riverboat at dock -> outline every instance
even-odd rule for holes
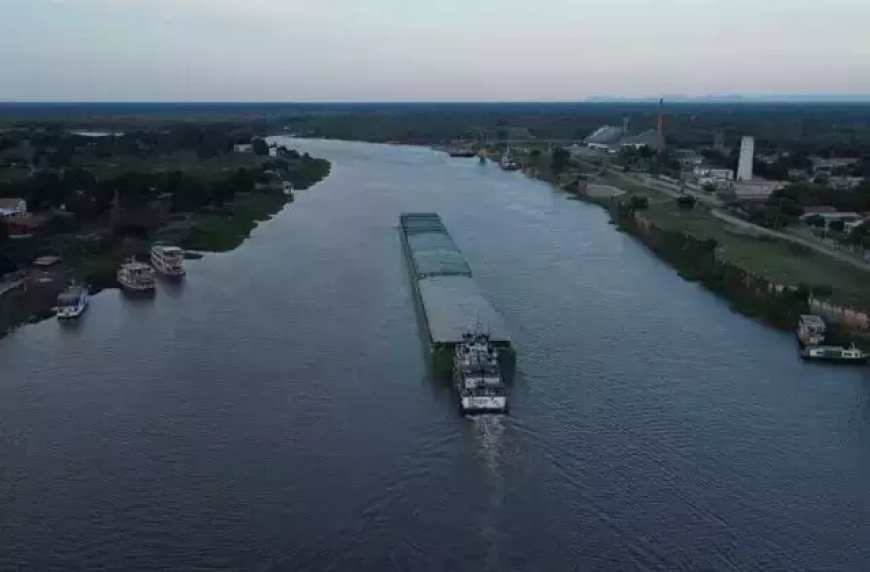
[[[800,348],[800,358],[809,361],[818,361],[845,364],[866,364],[870,355],[852,343],[848,346],[826,343],[828,337],[826,324],[820,316],[807,314],[800,316],[796,329],[796,335]]]

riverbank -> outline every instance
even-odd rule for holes
[[[188,258],[202,257],[202,253],[231,251],[242,244],[259,224],[271,218],[294,200],[294,192],[309,188],[329,176],[331,165],[328,161],[285,150],[283,160],[269,161],[254,160],[266,178],[255,175],[240,176],[244,169],[236,170],[223,184],[231,187],[222,195],[232,197],[217,203],[209,201],[189,212],[170,212],[174,196],[148,205],[144,217],[141,211],[128,218],[116,213],[102,225],[94,225],[77,233],[47,234],[13,240],[6,244],[5,254],[12,254],[18,260],[32,260],[39,256],[50,255],[58,260],[45,268],[28,265],[22,268],[23,279],[17,285],[0,293],[0,338],[21,325],[38,321],[52,316],[57,294],[72,280],[88,285],[92,293],[117,286],[115,274],[120,263],[131,256],[147,261],[152,243],[157,241],[178,245],[192,252]]]
[[[574,183],[563,187],[578,199],[601,206],[611,214],[612,222],[622,231],[632,235],[676,270],[685,279],[698,282],[730,303],[733,310],[782,330],[792,330],[799,314],[809,312],[820,313],[845,335],[864,341],[870,333],[867,316],[870,305],[870,291],[866,286],[870,277],[861,270],[794,244],[784,242],[730,225],[696,205],[679,205],[676,200],[640,186],[632,186],[602,175],[589,183]]]

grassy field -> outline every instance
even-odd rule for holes
[[[684,231],[702,239],[713,238],[722,247],[728,260],[772,282],[785,285],[797,285],[803,283],[810,285],[829,285],[834,291],[832,298],[834,302],[863,309],[870,308],[870,274],[847,264],[799,245],[765,236],[754,236],[747,231],[735,227],[713,216],[703,208],[697,207],[689,211],[679,209],[673,198],[637,183],[628,182],[613,175],[600,176],[600,182],[621,188],[629,193],[623,199],[633,195],[648,197],[649,207],[643,214],[664,229]]]
[[[787,285],[797,285],[801,283],[812,285],[828,284],[834,291],[834,301],[862,308],[870,308],[870,274],[839,261],[802,246],[768,237],[755,237],[720,220],[699,208],[688,211],[679,210],[672,199],[653,201],[644,215],[665,229],[682,230],[703,239],[714,238],[724,250],[726,258],[743,268],[776,283]]]

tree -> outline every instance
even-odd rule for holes
[[[256,155],[261,156],[269,156],[269,148],[267,143],[263,139],[259,138],[252,139],[252,150]]]
[[[817,227],[815,228],[820,228],[825,226],[825,221],[823,217],[819,214],[815,214],[810,216],[805,219],[805,223],[810,226]]]
[[[691,210],[695,206],[696,200],[693,196],[689,195],[684,195],[677,198],[677,203],[680,208],[686,210]]]
[[[632,196],[629,202],[630,208],[634,210],[645,210],[649,207],[649,202],[648,197],[642,196]]]
[[[870,244],[870,222],[866,221],[851,231],[847,239],[850,244],[867,248]]]
[[[551,169],[556,176],[557,176],[565,170],[569,164],[570,158],[570,153],[565,149],[561,147],[557,147],[552,151]]]
[[[844,232],[845,224],[842,219],[836,219],[831,221],[828,225],[829,230],[840,233]]]

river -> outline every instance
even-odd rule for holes
[[[80,325],[65,328],[52,320],[20,329],[0,344],[0,570],[416,570],[865,571],[870,558],[870,381],[868,370],[822,367],[797,360],[793,338],[731,313],[725,303],[681,278],[631,238],[614,230],[601,209],[570,200],[541,182],[421,148],[307,140],[295,146],[334,162],[330,179],[307,191],[235,251],[188,262],[188,279],[182,287],[162,286],[154,300],[128,300],[112,289],[97,295]],[[518,374],[511,388],[512,410],[508,417],[459,417],[449,389],[429,381],[396,226],[402,211],[437,211],[472,265],[480,289],[506,320],[518,350]]]

